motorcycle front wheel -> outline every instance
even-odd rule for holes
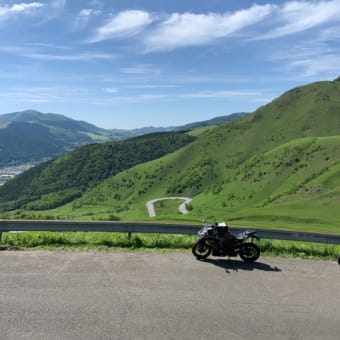
[[[259,257],[260,255],[260,250],[258,246],[256,244],[252,243],[245,243],[242,247],[239,254],[243,261],[249,263],[255,262]]]
[[[201,240],[197,240],[192,247],[192,252],[194,256],[198,259],[204,259],[208,257],[211,253],[212,250],[210,246],[205,243],[205,242]]]

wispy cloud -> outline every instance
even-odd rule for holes
[[[138,89],[157,89],[172,88],[176,88],[180,87],[180,85],[164,84],[146,84],[144,85],[135,85],[129,86],[129,88]]]
[[[86,8],[85,8],[81,10],[80,11],[74,21],[74,28],[77,29],[75,30],[82,29],[87,26],[91,18],[92,18],[101,14],[101,10]]]
[[[0,98],[2,102],[24,103],[48,103],[52,101],[55,103],[61,102],[88,101],[89,95],[89,91],[83,88],[71,87],[63,85],[59,87],[57,86],[47,87],[49,86],[31,86],[25,87],[19,86],[15,88],[7,88],[3,91],[0,92]]]
[[[167,51],[182,47],[202,45],[210,43],[217,39],[224,38],[249,26],[253,25],[262,21],[272,13],[276,6],[268,4],[266,5],[254,5],[249,8],[231,13],[219,14],[215,13],[203,14],[184,13],[184,14],[175,13],[171,14],[167,20],[159,24],[154,30],[147,34],[143,41],[147,52],[162,51]]]
[[[102,90],[107,93],[114,94],[118,92],[119,91],[118,88],[103,88]]]
[[[338,40],[340,39],[340,26],[338,23],[337,25],[320,30],[320,31],[317,37],[317,40],[325,42],[327,41]]]
[[[23,103],[45,103],[51,101],[60,100],[62,97],[56,94],[56,88],[40,87],[33,87],[31,88],[24,88],[8,89],[0,93],[0,98],[4,101],[13,101]]]
[[[323,39],[315,38],[317,39],[305,42],[292,43],[288,46],[284,44],[281,48],[281,51],[271,54],[268,59],[269,61],[279,65],[280,69],[288,71],[301,79],[305,79],[306,82],[316,77],[322,76],[323,79],[335,77],[340,73],[340,61],[339,56],[340,50],[340,46],[334,45],[329,45],[323,41]]]
[[[286,67],[295,71],[299,69],[303,77],[312,77],[316,76],[321,75],[325,78],[329,76],[330,77],[337,77],[340,73],[340,60],[338,54],[323,54],[325,55],[320,55],[316,58],[308,58],[289,62]]]
[[[0,46],[0,52],[11,54],[18,56],[37,60],[46,61],[84,61],[107,60],[114,60],[118,58],[118,55],[111,53],[97,53],[89,51],[78,51],[71,47],[66,45],[62,46],[42,43],[28,43],[28,44],[17,46],[8,45]]]
[[[205,91],[189,93],[185,93],[178,96],[181,98],[194,99],[228,99],[236,97],[254,97],[263,96],[263,92],[261,91],[255,90],[257,91],[252,90],[236,91],[224,90],[221,90],[217,91]]]
[[[121,38],[133,36],[140,32],[153,21],[151,14],[147,12],[138,10],[127,10],[119,13],[106,22],[103,26],[99,27],[94,33],[86,42],[93,43],[98,42],[115,38]]]
[[[38,2],[32,2],[30,3],[22,3],[10,5],[0,5],[0,19],[4,19],[12,15],[15,15],[21,13],[29,13],[36,9],[46,6],[42,3]]]
[[[27,54],[22,54],[22,56],[33,59],[48,61],[84,61],[105,60],[109,60],[116,59],[116,55],[111,54],[107,53],[85,53],[61,55],[52,54],[40,53],[25,53]]]
[[[339,22],[340,18],[340,0],[333,0],[331,1],[294,1],[285,3],[283,6],[277,8],[275,12],[275,18],[274,22],[276,27],[266,33],[263,34],[255,39],[271,39],[283,37],[292,34],[308,30],[321,25]]]
[[[133,75],[140,75],[159,74],[160,72],[161,71],[153,66],[154,65],[148,64],[136,64],[136,65],[125,67],[120,68],[120,71],[123,73]]]
[[[215,100],[217,99],[222,100],[226,100],[230,101],[236,98],[247,98],[247,101],[266,102],[265,97],[267,98],[268,94],[267,91],[251,90],[238,91],[222,90],[213,90],[209,91],[184,92],[176,93],[145,93],[130,95],[117,95],[106,99],[102,98],[102,103],[115,102],[133,103],[154,102],[163,102],[184,101],[193,99],[198,100]],[[111,93],[109,89],[103,89],[103,92],[117,94],[115,87]]]
[[[120,12],[108,20],[101,26],[97,28],[86,42],[93,43],[116,38],[127,38],[141,33],[140,38],[145,53],[170,51],[180,48],[205,45],[210,44],[220,39],[224,39],[229,37],[242,36],[242,39],[259,40],[276,39],[308,30],[313,28],[327,25],[330,31],[334,25],[339,25],[340,19],[340,0],[305,1],[290,1],[279,4],[269,3],[262,5],[253,5],[247,8],[232,12],[220,13],[178,13],[160,14],[139,10],[128,10]],[[94,13],[84,11],[84,20],[89,15]],[[337,36],[336,29],[333,28],[331,36]]]
[[[53,0],[50,2],[50,6],[55,9],[59,10],[63,10],[65,7],[67,3],[67,0]]]

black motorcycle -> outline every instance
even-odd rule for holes
[[[204,226],[198,233],[199,239],[192,245],[192,254],[198,259],[205,259],[211,254],[214,256],[225,256],[234,257],[238,255],[246,262],[249,263],[256,261],[260,255],[260,248],[252,241],[260,239],[256,234],[256,231],[247,230],[238,234],[232,234],[230,231],[228,226],[224,223],[215,223],[214,225],[208,226]]]

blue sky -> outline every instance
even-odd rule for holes
[[[309,1],[187,0],[160,1],[156,0],[58,0],[26,2],[0,0],[0,113],[6,113],[29,109],[63,114],[74,119],[84,120],[105,128],[122,128],[129,129],[146,126],[165,126],[178,125],[242,111],[253,111],[293,87],[320,80],[332,80],[340,75],[340,0]]]

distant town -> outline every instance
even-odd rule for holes
[[[1,186],[9,180],[13,178],[23,172],[43,162],[49,160],[47,159],[42,159],[44,160],[28,162],[23,164],[12,165],[3,167],[0,167],[0,186]]]

